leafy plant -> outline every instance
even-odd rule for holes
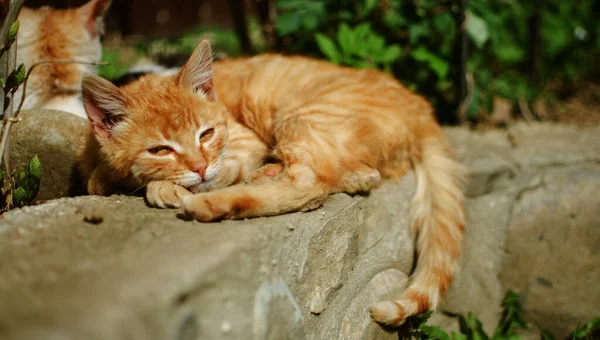
[[[518,295],[509,290],[504,297],[502,304],[503,310],[501,318],[494,332],[493,336],[490,337],[483,329],[481,322],[472,314],[468,312],[467,317],[458,314],[458,318],[460,329],[460,333],[454,332],[450,334],[444,331],[438,326],[427,325],[426,323],[433,312],[428,311],[413,317],[407,320],[408,332],[409,339],[467,340],[516,340],[521,338],[517,331],[527,329],[527,325],[523,318],[524,312]],[[582,327],[578,326],[576,331],[573,334],[572,339],[590,340],[597,339],[600,334],[600,316],[588,322]],[[544,340],[553,340],[555,339],[552,333],[548,331],[543,331],[540,337]]]
[[[6,210],[12,207],[20,207],[29,204],[33,202],[38,193],[41,181],[43,170],[41,163],[37,155],[35,155],[28,164],[26,168],[20,171],[13,170],[10,174],[7,166],[5,171],[0,170],[0,201],[2,204],[0,211]],[[2,88],[4,100],[2,136],[0,146],[0,162],[1,162],[5,152],[7,137],[11,126],[19,112],[20,106],[15,113],[15,117],[7,117],[8,108],[16,103],[11,103],[13,96],[20,87],[25,85],[27,78],[27,71],[24,65],[21,64],[10,72],[5,79],[0,76],[0,84]],[[0,50],[0,54],[2,55],[14,48],[20,24],[16,19],[9,28],[7,37]],[[14,11],[19,8],[15,8],[10,9]]]
[[[286,52],[306,54],[327,59],[335,63],[357,67],[374,67],[389,71],[412,89],[422,93],[436,106],[438,112],[456,111],[458,105],[455,101],[456,60],[455,55],[458,7],[453,0],[416,0],[277,0],[276,5],[278,15],[275,22],[275,28]],[[470,100],[466,108],[469,116],[476,120],[481,113],[493,112],[494,97],[501,97],[513,102],[531,102],[543,95],[549,95],[547,84],[554,84],[553,88],[568,92],[600,72],[598,64],[594,62],[600,55],[600,32],[594,12],[598,10],[598,4],[591,0],[572,2],[557,0],[545,0],[541,9],[541,40],[540,79],[534,82],[530,48],[532,41],[530,21],[537,9],[535,2],[470,0],[466,12],[465,31],[470,42],[467,69],[473,80],[469,84]]]
[[[15,171],[12,179],[14,182],[14,189],[12,192],[12,202],[6,202],[15,207],[20,207],[31,204],[38,194],[43,171],[42,165],[37,155],[35,155],[26,168],[18,172]]]
[[[337,33],[337,45],[332,39],[325,35],[320,33],[316,33],[315,38],[318,45],[322,53],[328,57],[333,63],[353,66],[359,68],[382,68],[390,72],[391,63],[400,59],[401,49],[397,44],[386,46],[385,39],[372,30],[370,23],[364,23],[352,28],[347,23],[341,23]]]

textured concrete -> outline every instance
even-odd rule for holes
[[[176,211],[147,208],[141,198],[118,196],[65,198],[7,213],[0,218],[0,339],[397,339],[398,335],[384,330],[368,320],[367,305],[400,292],[413,263],[413,240],[408,230],[409,202],[415,185],[411,173],[399,183],[387,183],[367,197],[334,195],[317,211],[248,220],[206,224],[187,220]],[[575,320],[585,321],[600,314],[599,296],[600,200],[597,193],[600,180],[600,128],[579,129],[541,124],[532,126],[518,125],[506,131],[470,132],[462,128],[446,129],[462,161],[470,168],[470,179],[467,192],[467,237],[460,272],[441,308],[452,313],[474,312],[482,321],[490,333],[498,321],[501,300],[508,286],[520,293],[532,327],[553,329],[560,336],[577,326]],[[438,312],[434,319],[448,329],[456,329],[456,320]],[[86,222],[93,214],[97,223]]]

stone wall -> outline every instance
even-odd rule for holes
[[[317,211],[254,219],[206,224],[188,220],[179,211],[148,209],[141,198],[124,196],[63,198],[5,213],[0,220],[0,339],[397,339],[399,335],[382,329],[369,320],[367,305],[400,292],[414,261],[413,240],[408,230],[410,199],[414,190],[414,177],[410,174],[397,183],[387,183],[366,197],[335,194]],[[457,327],[453,313],[474,312],[490,333],[498,322],[501,300],[508,287],[520,293],[532,329],[548,328],[561,338],[583,321],[600,315],[600,186],[600,128],[580,129],[542,124],[520,124],[503,131],[472,132],[460,127],[445,129],[471,174],[467,191],[467,236],[460,272],[447,297],[434,321],[451,330]],[[14,151],[15,159],[30,154],[35,134],[32,125],[52,114],[59,123],[77,118],[55,112],[30,112],[19,126],[20,132]],[[92,210],[103,216],[103,223],[91,224],[83,220]],[[43,187],[48,198],[63,191],[47,183]],[[51,155],[40,155],[48,178],[56,178],[44,159]],[[61,137],[68,146],[71,133],[67,132]]]

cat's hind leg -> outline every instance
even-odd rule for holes
[[[367,192],[376,187],[381,183],[382,177],[379,171],[367,166],[365,166],[360,168],[353,172],[343,175],[341,179],[341,183],[343,187],[343,191],[347,193],[362,193]]]
[[[262,184],[270,182],[278,178],[281,173],[282,173],[283,169],[283,164],[279,163],[267,163],[260,168],[255,171],[246,181],[246,183],[253,184]]]

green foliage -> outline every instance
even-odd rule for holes
[[[7,45],[11,45],[15,40],[16,39],[20,24],[19,20],[15,20],[9,29],[9,31],[7,39]]]
[[[158,55],[181,54],[188,56],[192,53],[198,44],[203,39],[207,39],[211,42],[211,46],[215,53],[224,53],[230,56],[237,56],[241,54],[241,49],[239,40],[235,33],[229,30],[210,27],[198,27],[177,38],[162,38],[139,41],[133,44],[136,47],[138,54],[153,57]]]
[[[4,171],[0,171],[0,201],[3,205],[0,210],[6,210],[14,206],[19,207],[32,203],[37,195],[39,190],[43,171],[42,165],[37,155],[35,155],[28,164],[26,168],[20,171],[13,170],[12,173],[4,173]],[[24,65],[20,64],[16,69],[11,71],[5,79],[0,76],[0,84],[2,87],[5,106],[4,111],[9,104],[11,99],[8,95],[13,94],[26,82],[27,71]],[[17,20],[11,24],[6,41],[1,44],[0,55],[6,53],[16,40],[19,27],[19,21]],[[0,154],[0,157],[4,156]]]
[[[15,181],[14,190],[12,194],[12,206],[19,207],[33,203],[39,191],[43,171],[43,167],[37,155],[35,155],[26,168],[18,172],[18,175],[14,179]]]
[[[0,198],[5,206],[0,210],[6,210],[15,207],[20,207],[32,204],[38,194],[43,173],[43,167],[37,155],[35,155],[24,169],[18,170],[13,170],[11,174],[7,176],[4,172],[0,172],[0,183],[2,183],[2,188],[0,192]]]
[[[17,68],[11,72],[7,78],[3,88],[6,93],[15,93],[20,86],[22,85],[25,80],[26,76],[26,70],[24,64],[20,64]]]
[[[399,59],[402,51],[398,45],[385,46],[385,39],[373,31],[369,23],[364,23],[352,28],[347,23],[342,23],[337,32],[337,43],[324,34],[316,33],[315,38],[321,52],[329,58],[333,63],[346,65],[361,68],[382,68],[389,71],[391,63]]]
[[[419,340],[431,339],[446,340],[517,340],[521,338],[517,331],[527,329],[527,325],[523,318],[524,312],[518,295],[509,290],[504,297],[502,304],[503,309],[502,316],[494,333],[491,337],[483,330],[482,323],[472,314],[468,313],[466,319],[463,315],[458,315],[458,319],[460,328],[460,333],[454,332],[448,334],[439,327],[425,324],[432,314],[431,310],[410,318],[406,321],[408,333],[408,338]],[[600,316],[590,321],[582,327],[578,326],[576,330],[573,334],[572,339],[591,340],[600,337]],[[555,338],[551,332],[544,330],[541,335],[542,340],[554,340]]]
[[[513,292],[509,290],[506,295],[502,304],[504,308],[500,322],[494,334],[494,339],[509,338],[513,337],[517,335],[516,330],[521,329],[526,329],[527,325],[523,318],[524,311],[523,310],[519,300],[519,296]]]
[[[456,26],[457,6],[452,0],[385,0],[277,0],[278,16],[274,26],[287,52],[306,54],[327,59],[335,63],[362,68],[373,67],[392,72],[395,76],[412,89],[424,93],[440,109],[456,108],[454,96]],[[491,111],[494,96],[499,96],[514,101],[525,100],[532,101],[539,96],[547,83],[554,82],[569,87],[583,81],[594,71],[600,71],[595,61],[600,55],[600,27],[594,14],[594,0],[571,1],[546,0],[542,9],[541,36],[541,83],[531,83],[529,57],[530,36],[529,21],[535,10],[534,3],[514,0],[492,1],[470,0],[466,14],[465,31],[470,42],[468,69],[474,80],[470,90],[473,99],[467,109],[469,115],[475,119],[481,112]]]
[[[571,339],[584,340],[589,340],[596,339],[600,338],[600,316],[588,322],[582,327],[578,327],[574,333]]]
[[[121,53],[118,49],[113,49],[105,47],[103,49],[101,62],[107,62],[110,64],[99,66],[98,71],[98,75],[104,78],[111,80],[115,79],[126,73],[131,66],[133,65],[133,61],[124,60]]]

